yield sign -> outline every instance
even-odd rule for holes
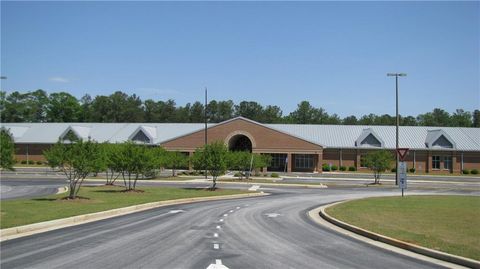
[[[409,148],[397,148],[396,150],[401,160],[404,161],[405,158],[409,150]]]

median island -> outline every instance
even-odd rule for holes
[[[65,199],[66,194],[53,195],[39,198],[23,199],[4,201],[1,202],[1,214],[0,219],[1,229],[40,222],[102,211],[135,205],[153,202],[186,198],[218,196],[225,195],[243,194],[249,192],[240,190],[218,189],[215,191],[211,191],[204,189],[193,189],[166,187],[142,187],[136,192],[125,192],[124,186],[83,186],[78,193],[78,199],[71,200]]]
[[[480,197],[474,196],[445,196],[417,196],[368,198],[346,202],[327,208],[327,214],[346,223],[380,234],[407,242],[448,253],[473,259],[480,260]]]

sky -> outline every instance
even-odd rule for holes
[[[250,100],[266,105],[279,105],[285,115],[296,109],[298,103],[303,100],[341,116],[370,114],[395,114],[395,78],[385,76],[389,72],[404,72],[408,75],[399,79],[400,113],[404,115],[417,115],[439,107],[453,113],[458,107],[470,111],[480,108],[480,2],[165,2],[11,2],[1,1],[1,75],[8,78],[1,81],[1,89],[8,92],[16,90],[23,92],[41,89],[51,92],[66,91],[79,98],[85,95],[109,95],[117,90],[139,95],[142,99],[166,100],[174,99],[179,106],[203,100],[204,88],[208,87],[209,99],[241,101]]]

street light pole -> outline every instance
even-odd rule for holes
[[[207,132],[207,121],[208,123],[207,114],[207,89],[205,86],[205,97],[204,114],[205,127],[204,130],[204,148],[205,150],[208,143]],[[207,173],[208,169],[207,171],[206,159],[205,161],[205,178],[206,180],[208,175]],[[205,152],[204,155],[205,157]]]
[[[399,157],[398,153],[399,143],[399,126],[400,122],[399,113],[398,94],[398,77],[402,77],[407,75],[404,73],[387,73],[387,76],[395,76],[396,86],[396,154],[395,152],[396,158],[396,169],[395,184],[398,185],[398,181],[399,173],[398,169]]]

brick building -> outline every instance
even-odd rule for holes
[[[272,161],[266,171],[311,172],[320,172],[323,164],[348,167],[353,166],[358,170],[363,170],[362,156],[373,150],[384,149],[395,151],[395,126],[302,125],[294,124],[262,124],[242,117],[238,117],[216,124],[208,124],[207,134],[208,142],[222,141],[232,150],[248,150],[255,153],[272,155]],[[167,149],[193,154],[196,148],[204,145],[204,124],[170,123],[6,123],[1,126],[9,129],[15,142],[17,160],[44,160],[42,152],[60,139],[64,139],[73,135],[78,138],[113,143],[131,140],[154,146],[159,145]],[[400,147],[410,149],[406,160],[409,168],[415,167],[416,171],[434,173],[459,173],[464,169],[480,169],[480,128],[400,126]]]

